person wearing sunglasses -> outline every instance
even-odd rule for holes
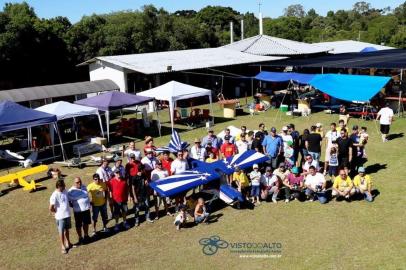
[[[74,213],[75,225],[76,231],[78,235],[79,241],[78,239],[78,244],[84,244],[89,242],[89,237],[88,230],[91,223],[90,206],[90,201],[87,190],[86,186],[82,184],[82,181],[80,177],[75,177],[74,179],[73,186],[69,189],[68,193],[68,197],[73,209]],[[83,228],[83,234],[81,233]]]
[[[90,196],[90,201],[92,208],[93,231],[92,236],[96,235],[96,226],[98,218],[100,212],[103,224],[103,228],[101,232],[107,233],[109,230],[107,227],[108,218],[107,215],[107,202],[109,198],[108,190],[106,183],[101,180],[98,174],[93,174],[93,182],[87,186],[87,190]]]

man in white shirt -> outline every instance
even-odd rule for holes
[[[148,149],[146,153],[146,156],[141,159],[141,163],[143,164],[148,177],[149,177],[151,173],[155,168],[158,161],[158,159],[154,156],[154,152],[150,149]]]
[[[272,170],[271,167],[267,167],[265,171],[265,174],[262,174],[261,179],[261,181],[260,181],[264,188],[261,194],[261,199],[266,200],[269,195],[272,194],[272,199],[273,203],[277,203],[277,198],[279,191],[280,185],[280,181],[278,177],[274,174],[272,174]]]
[[[190,150],[191,158],[204,162],[207,157],[205,148],[201,146],[201,142],[200,139],[196,138],[195,137],[194,144]]]
[[[184,155],[182,151],[180,151],[177,153],[177,157],[171,164],[171,173],[172,175],[179,174],[187,170],[188,168],[188,164],[186,160],[184,159]]]
[[[328,164],[330,159],[330,155],[331,149],[335,144],[336,146],[336,140],[339,138],[340,134],[337,130],[336,127],[336,123],[331,123],[330,127],[332,128],[327,132],[325,136],[326,140],[326,147],[325,156],[324,169],[325,175],[327,172]]]
[[[75,177],[73,186],[69,189],[68,194],[69,201],[72,203],[74,214],[76,231],[78,235],[79,239],[78,244],[88,243],[90,238],[88,232],[89,225],[91,224],[90,205],[90,201],[87,189],[85,185],[82,185],[82,181],[80,177]],[[82,235],[82,230],[83,228],[84,238]]]
[[[134,154],[136,160],[140,161],[141,159],[141,151],[135,148],[135,144],[134,142],[130,142],[128,149],[126,149],[123,153],[123,157],[126,156],[127,158],[127,162],[131,161],[130,160],[130,155],[133,154]]]
[[[113,172],[109,166],[109,161],[103,158],[101,166],[96,170],[96,172],[99,176],[100,178],[103,182],[107,182],[112,178],[113,174]]]
[[[56,221],[57,226],[60,240],[61,244],[62,253],[66,254],[71,247],[75,247],[71,243],[69,239],[69,229],[71,228],[71,224],[69,204],[68,193],[65,188],[65,184],[63,180],[57,180],[56,185],[56,190],[52,194],[50,198],[50,203],[49,208],[50,212],[54,214]]]
[[[287,126],[283,126],[282,128],[282,132],[280,134],[281,139],[282,137],[283,143],[283,152],[285,152],[285,150],[288,146],[288,143],[289,141],[293,143],[293,138],[289,133],[288,135],[288,130],[289,130]]]
[[[224,134],[222,138],[221,137],[222,141],[221,142],[222,144],[225,143],[225,137],[228,136],[230,137],[229,141],[231,144],[235,144],[235,137],[231,135],[231,132],[229,128],[227,128],[224,130]]]
[[[309,167],[309,172],[306,177],[305,180],[305,184],[306,188],[305,193],[308,199],[312,198],[314,202],[317,198],[321,204],[322,203],[323,204],[327,202],[326,191],[325,193],[326,185],[326,181],[324,175],[316,171],[316,169],[313,165]]]
[[[382,141],[385,142],[387,141],[387,135],[389,134],[390,126],[393,120],[393,116],[394,114],[392,109],[390,108],[389,107],[389,103],[387,103],[386,102],[385,107],[381,108],[377,115],[377,120],[380,120],[380,129],[382,136]]]
[[[317,161],[313,159],[313,157],[309,154],[305,157],[305,161],[303,165],[302,166],[302,176],[303,174],[305,176],[309,174],[309,169],[312,165],[316,170],[318,173],[319,169],[319,166]]]
[[[245,133],[241,133],[240,135],[240,139],[235,142],[237,143],[235,143],[237,147],[239,155],[240,154],[241,154],[245,152],[246,150],[247,152],[248,146],[248,141],[246,139],[246,135]]]

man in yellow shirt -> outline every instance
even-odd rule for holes
[[[88,185],[87,188],[89,195],[92,208],[92,215],[94,231],[92,235],[93,237],[96,233],[96,225],[98,218],[99,212],[101,215],[103,224],[103,228],[102,232],[107,232],[110,230],[106,227],[108,222],[107,213],[107,209],[106,204],[108,197],[108,191],[106,183],[101,180],[99,174],[93,174],[93,182]]]
[[[353,188],[353,184],[350,177],[349,177],[344,169],[339,170],[339,174],[335,179],[333,184],[332,197],[336,197],[337,199],[341,197],[343,197],[347,200],[349,200],[350,196],[354,194],[355,190]]]
[[[238,188],[238,190],[248,201],[247,194],[248,194],[249,180],[247,176],[244,172],[244,171],[239,168],[240,167],[235,167],[235,172],[233,173],[232,182],[233,180],[236,184]]]
[[[372,180],[370,176],[366,174],[365,173],[365,168],[363,167],[359,167],[358,170],[358,175],[355,176],[353,182],[354,188],[356,193],[363,194],[365,198],[366,201],[370,202],[374,201],[371,193],[372,184]]]

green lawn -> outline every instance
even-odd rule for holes
[[[349,125],[367,126],[370,137],[367,149],[369,159],[365,167],[379,168],[372,173],[373,181],[380,194],[373,203],[358,201],[349,203],[333,201],[327,204],[293,202],[286,204],[281,201],[277,204],[265,203],[252,210],[236,210],[230,207],[224,208],[215,213],[218,217],[218,221],[209,225],[196,226],[176,232],[172,218],[164,217],[153,224],[142,223],[140,227],[126,231],[73,250],[67,255],[61,255],[54,220],[48,211],[49,198],[54,189],[54,181],[49,179],[42,182],[46,189],[31,193],[18,189],[10,191],[0,199],[0,207],[2,214],[0,221],[0,269],[142,269],[324,269],[406,269],[406,257],[405,181],[402,174],[406,163],[406,141],[403,135],[406,119],[396,119],[391,129],[391,134],[401,134],[398,138],[382,144],[374,122],[351,119]],[[230,243],[241,242],[282,243],[281,258],[240,258],[238,254],[231,253],[229,249],[221,249],[213,256],[203,255],[199,239],[216,235]],[[248,115],[214,125],[214,130],[218,132],[228,125],[245,125],[250,129],[257,128],[260,122],[265,122],[267,129],[274,125],[278,130],[287,123],[294,123],[299,131],[317,122],[322,122],[327,129],[331,121],[338,121],[338,116],[321,113],[314,114],[308,118],[294,118],[284,115],[275,120],[276,111],[272,110],[253,117]],[[87,184],[96,168],[89,167],[84,169],[63,169],[69,187],[74,176],[80,176]],[[203,128],[192,130],[185,130],[180,133],[182,139],[189,141],[196,137],[203,137],[207,131]],[[156,145],[160,146],[168,144],[170,134],[156,140]],[[71,229],[72,240],[77,241],[76,233]],[[217,107],[216,115],[221,116]]]

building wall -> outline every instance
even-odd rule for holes
[[[91,63],[89,66],[90,79],[91,81],[104,79],[109,79],[116,83],[120,88],[121,93],[122,92],[126,92],[128,91],[127,82],[127,74],[125,70],[123,68],[109,63],[97,61],[98,62]]]

